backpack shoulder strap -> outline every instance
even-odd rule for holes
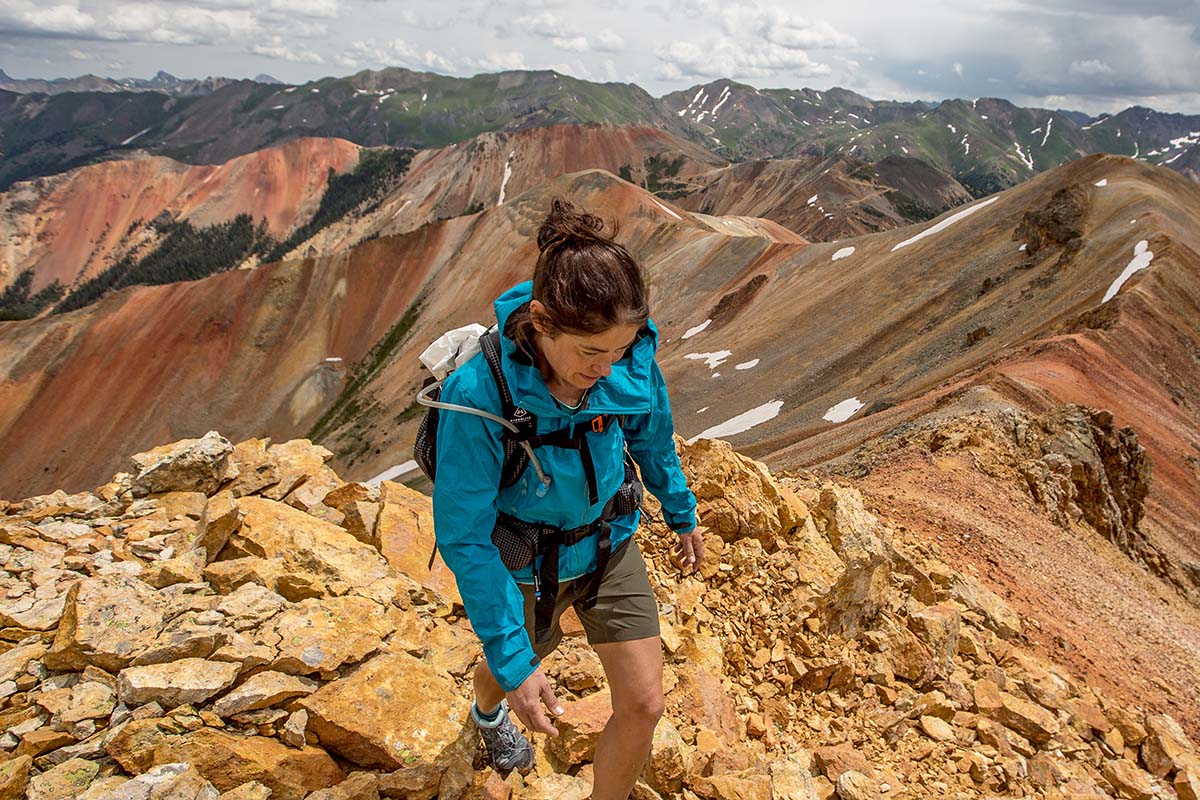
[[[480,347],[499,392],[503,417],[525,432],[521,437],[506,430],[502,438],[504,452],[499,487],[506,488],[515,484],[528,465],[529,461],[528,452],[520,445],[520,439],[526,438],[537,429],[535,416],[524,409],[517,408],[502,370],[500,336],[499,331],[490,331],[480,338]]]
[[[515,413],[515,407],[509,387],[503,373],[501,362],[500,335],[498,331],[490,331],[484,335],[479,340],[481,351],[484,356],[495,383],[499,391],[502,407],[502,415],[507,419],[511,420]]]

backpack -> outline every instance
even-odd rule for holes
[[[501,367],[500,335],[496,326],[481,335],[475,332],[483,327],[478,325],[449,332],[427,349],[420,359],[435,373],[417,394],[417,402],[427,407],[414,443],[414,459],[430,481],[436,481],[437,432],[440,409],[470,413],[499,422],[505,429],[502,440],[504,448],[503,463],[498,489],[514,486],[529,465],[533,466],[539,477],[538,496],[545,496],[551,483],[533,449],[539,446],[556,446],[580,451],[589,481],[590,502],[598,502],[597,493],[586,436],[588,430],[600,433],[620,418],[611,414],[595,416],[589,425],[576,425],[573,432],[566,429],[538,435],[535,415],[515,405]],[[441,383],[453,369],[470,359],[477,351],[482,353],[498,389],[502,406],[501,417],[478,409],[440,402]]]

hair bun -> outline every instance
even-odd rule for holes
[[[606,240],[604,233],[604,222],[599,216],[582,211],[568,201],[555,197],[552,202],[550,211],[538,231],[537,240],[539,251],[543,253],[574,241],[589,241]]]

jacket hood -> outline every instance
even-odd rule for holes
[[[577,413],[598,414],[645,414],[653,409],[652,374],[658,341],[657,327],[648,319],[636,340],[623,357],[613,364],[610,374],[597,381],[588,393],[586,405]],[[509,289],[494,301],[494,306],[501,334],[502,367],[515,404],[537,415],[569,416],[554,401],[531,355],[518,346],[513,338],[509,323],[514,313],[528,304],[532,298],[532,281],[525,281]]]

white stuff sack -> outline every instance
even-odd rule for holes
[[[489,330],[481,324],[473,323],[445,333],[425,349],[420,356],[420,360],[434,375],[439,382],[455,369],[480,351],[479,339]]]

